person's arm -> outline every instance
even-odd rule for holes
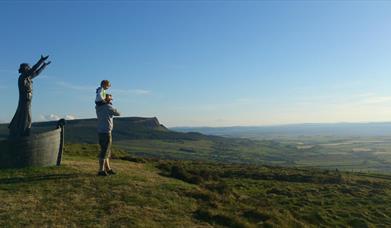
[[[113,108],[110,104],[109,108],[111,115],[116,116],[120,116],[120,114],[117,109]]]

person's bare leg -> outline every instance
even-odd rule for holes
[[[105,164],[104,162],[106,170],[107,171],[111,170],[110,163],[109,164],[109,159],[107,159],[109,158],[105,159]]]
[[[105,159],[105,163],[106,171],[109,175],[114,175],[117,173],[115,172],[111,169],[109,159],[107,159],[109,158]]]
[[[105,159],[99,159],[99,170],[100,172],[104,172],[105,170]]]

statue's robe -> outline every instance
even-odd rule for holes
[[[26,72],[22,73],[19,77],[18,81],[19,95],[19,100],[17,109],[15,114],[11,122],[8,127],[9,129],[9,138],[16,138],[30,135],[31,123],[32,123],[31,119],[31,106],[33,87],[33,79],[39,75],[46,66],[47,64],[44,63],[44,59],[41,58],[31,69]]]
[[[24,136],[28,136],[30,134],[31,124],[31,111],[32,91],[32,87],[33,83],[32,78],[30,74],[21,74],[18,79],[19,95],[19,101],[17,109],[15,114],[9,126],[10,136],[11,138],[15,138]]]

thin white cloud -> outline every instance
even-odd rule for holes
[[[56,83],[56,84],[62,87],[69,89],[80,91],[93,91],[97,88],[96,87],[88,85],[77,85],[71,84],[63,81],[59,81],[57,82]]]
[[[365,93],[361,93],[354,96],[356,97],[366,97],[375,96],[376,94],[372,92],[367,92]]]
[[[89,92],[93,91],[97,88],[96,86],[86,85],[77,85],[71,84],[63,81],[59,81],[55,83],[57,84],[57,85],[65,88],[73,90]],[[147,95],[151,94],[151,91],[143,89],[110,89],[111,92],[108,93],[111,93],[121,95]]]
[[[351,80],[347,81],[341,82],[331,85],[330,87],[334,89],[342,89],[353,88],[357,88],[357,87],[362,85],[365,83],[361,80]]]
[[[225,110],[237,110],[252,109],[255,107],[262,105],[266,105],[265,101],[252,99],[250,98],[237,98],[227,102],[213,103],[194,103],[190,105],[189,104],[183,105],[174,105],[176,106],[171,109],[177,110],[186,111],[190,110],[208,112]]]
[[[58,114],[53,114],[45,115],[41,114],[40,117],[40,121],[55,121],[59,120],[63,118],[67,120],[72,120],[76,119],[76,116],[68,114],[64,116],[56,115]]]
[[[383,96],[371,95],[373,96],[368,96],[361,100],[361,103],[366,104],[382,104],[391,102],[391,96]]]
[[[133,93],[141,95],[146,95],[151,94],[151,91],[147,90],[139,89],[135,89],[131,91],[133,92]]]
[[[391,96],[384,96],[371,92],[365,92],[363,93],[354,94],[347,96],[338,96],[331,94],[327,96],[312,96],[301,99],[295,102],[295,105],[320,105],[318,104],[327,105],[364,105],[385,104],[391,102]]]
[[[43,115],[41,114],[40,116],[40,120],[43,121],[48,121],[59,120],[60,118],[61,117],[55,114]]]
[[[40,78],[38,79],[50,79],[51,77],[45,74],[37,76]]]
[[[239,104],[237,105],[244,104],[251,104],[256,102],[252,99],[250,98],[238,98],[234,100],[233,103],[234,104]]]
[[[69,115],[69,114],[65,116],[65,119],[68,120],[72,120],[76,119],[76,116],[72,115]]]
[[[116,94],[120,94],[124,95],[128,94],[139,95],[147,95],[151,94],[151,91],[143,89],[131,89],[127,90],[119,89],[111,89],[112,93]]]

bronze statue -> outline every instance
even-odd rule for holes
[[[15,114],[11,122],[8,127],[9,128],[10,138],[16,138],[30,135],[31,123],[31,108],[33,79],[39,75],[47,65],[48,65],[52,62],[45,62],[49,56],[42,56],[42,54],[40,59],[31,69],[28,63],[24,63],[20,64],[19,72],[20,74],[18,81],[19,95],[19,101],[17,109]]]

